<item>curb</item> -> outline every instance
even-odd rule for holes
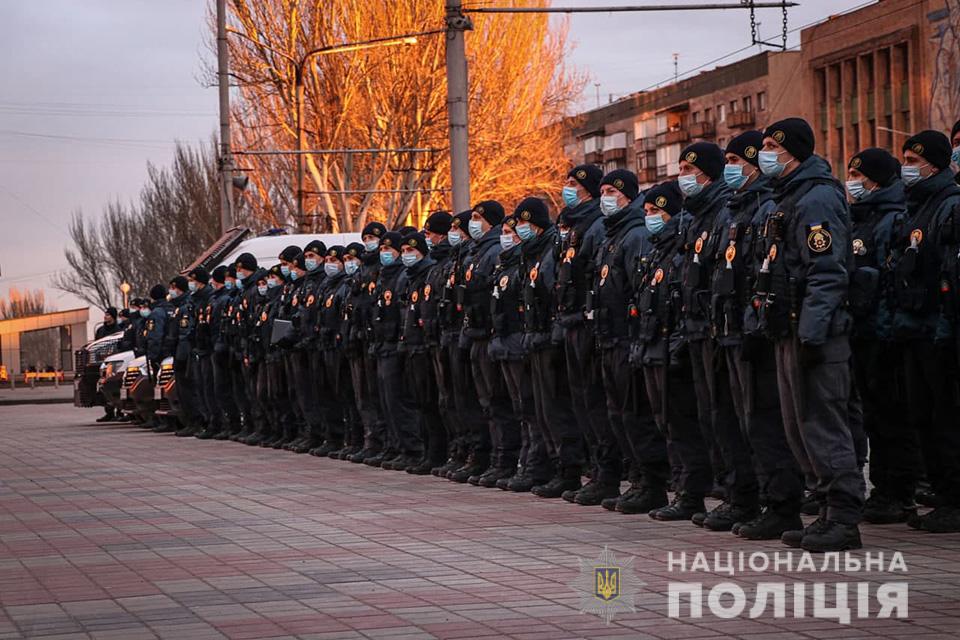
[[[38,398],[36,399],[10,400],[4,399],[0,399],[0,406],[38,405],[59,404],[73,404],[73,398]]]

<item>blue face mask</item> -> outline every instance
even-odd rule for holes
[[[725,183],[731,188],[738,191],[747,181],[748,177],[743,174],[743,165],[727,164],[724,167],[724,171],[723,175]]]
[[[224,284],[225,288],[228,290],[232,290],[236,287],[235,286],[234,282],[230,280],[226,280]]]
[[[236,275],[236,280],[240,282],[242,282],[246,277],[246,275],[238,271]]]
[[[141,317],[145,318],[149,317],[150,313],[150,309],[146,308],[144,308],[139,311]]]
[[[369,252],[376,251],[379,246],[379,240],[371,240],[369,241],[365,241],[364,244],[365,249]]]
[[[266,285],[258,285],[257,289],[259,294],[262,295],[266,295],[268,290],[268,286]]]
[[[458,230],[450,230],[447,235],[448,241],[451,246],[457,246],[461,244],[462,240],[462,233]]]
[[[430,237],[425,237],[425,240],[428,250],[432,250],[434,247],[434,243]]]
[[[686,197],[692,197],[698,195],[703,189],[703,184],[698,182],[698,176],[694,174],[678,176],[678,184],[681,191]]]
[[[644,222],[647,229],[652,235],[656,235],[663,230],[666,224],[662,213],[646,215]]]
[[[786,163],[779,163],[779,155],[784,152],[768,151],[760,151],[758,155],[758,161],[761,172],[766,176],[775,178],[781,175],[786,168]]]
[[[304,262],[307,271],[312,272],[316,270],[319,265],[318,260],[313,258],[306,258]]]
[[[291,270],[289,276],[291,280],[292,281],[296,281],[299,277],[299,276],[295,271]]]
[[[194,281],[188,281],[188,288],[191,293],[193,293],[197,291],[198,287],[198,283]]]
[[[403,264],[407,267],[411,267],[418,263],[422,258],[419,253],[415,252],[411,252],[402,254],[401,259]]]
[[[271,278],[267,280],[267,285],[269,289],[272,289],[277,287],[281,285],[280,281],[275,278]]]
[[[844,183],[849,194],[854,201],[859,201],[866,195],[867,191],[863,184],[863,180],[850,180]]]
[[[329,277],[333,277],[339,274],[341,269],[339,265],[332,263],[324,263],[324,270],[325,274]]]
[[[290,267],[285,265],[281,265],[281,272],[284,277],[288,277],[289,276],[291,272]]]
[[[180,295],[178,291],[177,290],[170,288],[172,289],[168,289],[168,294],[170,298],[175,298]]]
[[[569,207],[572,207],[580,203],[576,187],[568,186],[564,186],[561,193],[563,202]]]
[[[358,271],[360,266],[359,262],[354,260],[344,261],[344,268],[347,275],[352,275]]]
[[[500,234],[500,244],[503,251],[509,250],[515,246],[515,242],[514,238],[512,234]]]
[[[951,156],[951,160],[955,165],[960,165],[960,146],[958,146],[953,148]]]
[[[535,233],[533,229],[529,223],[521,223],[516,226],[516,231],[522,241],[527,241],[534,237]]]
[[[478,220],[470,220],[468,226],[468,230],[471,236],[474,240],[478,240],[483,237],[482,221]]]
[[[382,251],[379,255],[381,266],[388,266],[392,265],[395,261],[395,257],[393,253],[389,251]]]
[[[904,184],[909,187],[921,181],[922,177],[921,172],[921,167],[906,165],[901,166],[901,178]]]
[[[605,217],[609,217],[614,215],[620,211],[622,207],[617,204],[618,198],[617,196],[609,195],[600,197],[600,210]]]

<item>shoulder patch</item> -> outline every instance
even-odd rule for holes
[[[822,224],[808,226],[807,241],[808,248],[812,253],[821,254],[829,254],[832,248],[832,236],[825,222]]]

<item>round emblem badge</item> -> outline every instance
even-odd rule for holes
[[[332,295],[327,298],[325,302],[325,307],[329,309],[332,305],[333,301],[333,297]]]
[[[297,295],[295,295],[292,300],[292,306],[296,307],[299,303],[299,299]]]
[[[574,258],[576,254],[576,250],[572,247],[571,247],[567,249],[565,256],[565,261],[569,262]]]
[[[768,252],[768,260],[771,262],[775,261],[778,253],[777,245],[773,244],[770,248]]]
[[[727,249],[725,253],[725,258],[728,263],[732,263],[736,256],[736,250],[735,246],[731,244]]]
[[[266,322],[268,317],[267,313],[265,310],[263,313],[262,311],[260,318],[261,322]]]
[[[465,280],[469,283],[472,279],[473,267],[472,263],[465,274]]]
[[[667,203],[667,199],[665,196],[661,195],[656,198],[654,205],[659,208],[663,208]]]
[[[419,295],[418,291],[414,291],[411,295],[411,302],[416,303],[417,303],[419,299]]]
[[[388,307],[392,302],[392,293],[389,289],[383,293],[383,298],[384,302]]]
[[[499,288],[504,291],[507,287],[509,283],[509,277],[505,275],[503,276],[502,276],[499,282]]]
[[[662,268],[658,268],[654,274],[653,281],[653,285],[659,284],[663,280],[664,276],[664,272]]]
[[[605,280],[608,275],[609,271],[609,265],[604,265],[601,271],[601,278]]]
[[[702,237],[698,237],[696,241],[694,247],[695,253],[699,254],[702,251],[704,240]]]
[[[919,228],[913,230],[910,235],[910,238],[912,246],[919,246],[923,239],[923,231]]]
[[[537,267],[535,267],[530,271],[529,275],[529,278],[531,282],[535,282],[539,274],[539,271]]]
[[[807,241],[809,249],[815,253],[824,253],[829,250],[832,245],[832,235],[825,229],[819,226],[810,230]]]
[[[854,253],[861,256],[866,254],[866,249],[863,240],[859,238],[853,240],[852,246]]]
[[[306,304],[308,306],[313,306],[315,302],[315,297],[312,293],[308,298]]]
[[[368,294],[371,295],[373,294],[376,286],[375,282],[370,282],[368,286]]]
[[[430,297],[431,291],[432,293],[432,288],[430,284],[426,284],[423,291],[424,299],[426,301],[428,301]]]

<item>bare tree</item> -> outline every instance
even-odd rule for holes
[[[48,311],[43,290],[21,291],[15,287],[10,287],[8,299],[0,299],[0,320],[17,318],[44,314]]]

